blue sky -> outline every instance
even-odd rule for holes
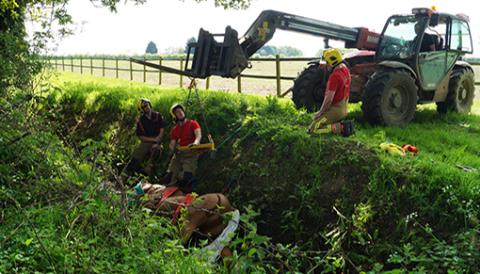
[[[215,8],[212,0],[198,4],[191,0],[149,0],[146,4],[138,6],[131,4],[120,4],[118,13],[111,13],[107,9],[94,7],[89,1],[81,0],[70,0],[69,9],[75,21],[76,34],[65,39],[58,44],[57,54],[139,54],[143,53],[149,41],[154,41],[161,52],[170,47],[184,47],[188,38],[197,36],[199,28],[203,28],[211,32],[218,33],[223,32],[226,26],[230,25],[242,35],[253,22],[263,9],[272,9],[317,19],[350,27],[365,27],[380,32],[387,18],[392,14],[404,14],[409,13],[413,7],[430,7],[434,4],[440,12],[467,14],[470,18],[470,25],[474,41],[474,56],[480,56],[480,9],[476,1],[468,0],[442,0],[432,1],[414,0],[392,1],[362,1],[340,0],[335,1],[307,0],[253,0],[250,9],[238,11]],[[303,51],[306,56],[313,56],[323,45],[322,38],[282,31],[278,31],[268,45],[281,46],[285,45],[297,47]]]

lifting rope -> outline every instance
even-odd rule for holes
[[[240,125],[237,129],[227,136],[220,144],[216,146],[210,132],[207,121],[205,115],[205,109],[203,104],[198,93],[197,82],[195,78],[191,78],[190,77],[191,81],[188,88],[189,92],[188,93],[186,105],[188,106],[194,103],[192,102],[193,98],[192,91],[193,89],[195,94],[196,99],[200,106],[201,110],[200,112],[202,117],[203,123],[205,127],[209,143],[202,144],[191,146],[181,146],[176,149],[181,151],[196,150],[200,152],[210,151],[211,158],[215,158],[217,150],[223,146],[229,141],[237,134],[238,134],[245,125]]]
[[[186,103],[187,107],[193,104],[192,100],[192,90],[194,90],[195,96],[197,101],[200,106],[201,110],[200,112],[202,117],[203,123],[205,127],[207,135],[208,141],[210,143],[190,146],[182,146],[178,147],[178,150],[182,151],[191,150],[204,151],[208,150],[212,151],[215,150],[215,144],[210,132],[207,121],[205,115],[205,111],[204,106],[200,99],[200,97],[198,93],[197,83],[195,78],[190,78],[191,80],[188,89],[189,93],[188,91],[187,101]]]

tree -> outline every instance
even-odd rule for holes
[[[186,53],[188,53],[188,45],[191,43],[195,43],[197,42],[195,37],[192,37],[188,39],[186,43],[185,52]],[[194,53],[194,49],[192,49],[191,51],[192,55]]]
[[[168,54],[182,54],[184,53],[184,49],[181,47],[175,47],[171,46],[166,49],[165,48],[165,53]]]
[[[263,47],[259,49],[256,53],[260,56],[270,56],[279,54],[280,55],[290,57],[296,57],[303,56],[303,52],[299,49],[289,46],[283,46],[276,48],[278,47],[272,46],[263,46]]]
[[[29,86],[33,75],[37,73],[41,70],[40,63],[36,57],[35,48],[36,42],[29,46],[26,37],[25,25],[26,3],[23,1],[5,0],[0,2],[0,48],[2,49],[0,52],[0,94],[4,96],[7,92],[19,89],[23,89]]]
[[[299,49],[289,46],[282,46],[278,48],[278,54],[289,57],[298,57],[303,56],[303,52]]]
[[[264,46],[258,50],[257,53],[261,56],[267,56],[276,55],[277,53],[278,52],[276,47],[274,46]]]
[[[150,41],[147,46],[146,51],[145,49],[145,53],[151,54],[155,54],[158,53],[157,47],[155,43],[152,41]]]

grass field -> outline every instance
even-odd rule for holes
[[[268,95],[276,95],[276,80],[247,78],[242,78],[241,85],[242,93]],[[180,77],[177,75],[166,73],[161,74],[155,70],[147,68],[145,83],[159,84],[160,76],[162,85],[180,87]],[[83,74],[88,74],[98,76],[104,76],[110,78],[116,78],[116,64],[115,60],[105,60],[105,67],[113,68],[111,70],[96,68],[90,69],[90,59],[84,59],[82,63],[83,69]],[[244,70],[244,74],[256,75],[275,76],[276,70],[274,61],[252,61],[252,68]],[[238,86],[237,79],[224,78],[213,76],[210,80],[210,85],[209,89],[230,92],[238,92]],[[280,70],[282,76],[291,77],[296,77],[307,64],[303,61],[293,61],[289,62],[282,62]],[[134,81],[143,82],[144,78],[143,72],[144,66],[133,63],[132,70],[143,70],[140,72],[133,72],[132,77]],[[57,60],[57,69],[68,71],[72,71],[71,63],[72,59],[65,59],[63,67],[62,60]],[[162,65],[180,69],[180,62],[171,60],[163,60]],[[293,85],[293,81],[289,80],[281,80],[281,91],[285,91]],[[118,78],[130,80],[130,71],[119,71]],[[119,69],[130,69],[130,61],[119,61],[118,64]],[[102,60],[92,60],[92,67],[102,67]],[[183,76],[182,86],[185,87],[189,85],[189,79]],[[205,88],[206,80],[200,79],[198,80],[200,88]],[[73,59],[74,66],[80,66],[80,59]],[[74,67],[73,72],[80,73],[80,67]]]

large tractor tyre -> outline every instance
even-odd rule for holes
[[[413,118],[415,113],[417,101],[417,87],[414,79],[408,71],[399,69],[383,69],[373,74],[370,80],[366,84],[362,101],[362,110],[366,119],[370,124],[377,125],[382,125],[403,126],[409,123]]]
[[[311,65],[307,68],[295,79],[294,84],[292,91],[292,99],[298,109],[304,107],[308,112],[312,112],[320,109],[323,102],[325,92],[326,82],[328,75],[325,76],[326,70],[322,68],[317,63]]]
[[[464,68],[457,68],[452,72],[452,76],[449,83],[447,98],[444,102],[437,102],[437,111],[440,113],[445,113],[449,111],[457,112],[462,113],[466,113],[470,112],[473,102],[475,94],[475,84],[474,73],[470,69]]]

